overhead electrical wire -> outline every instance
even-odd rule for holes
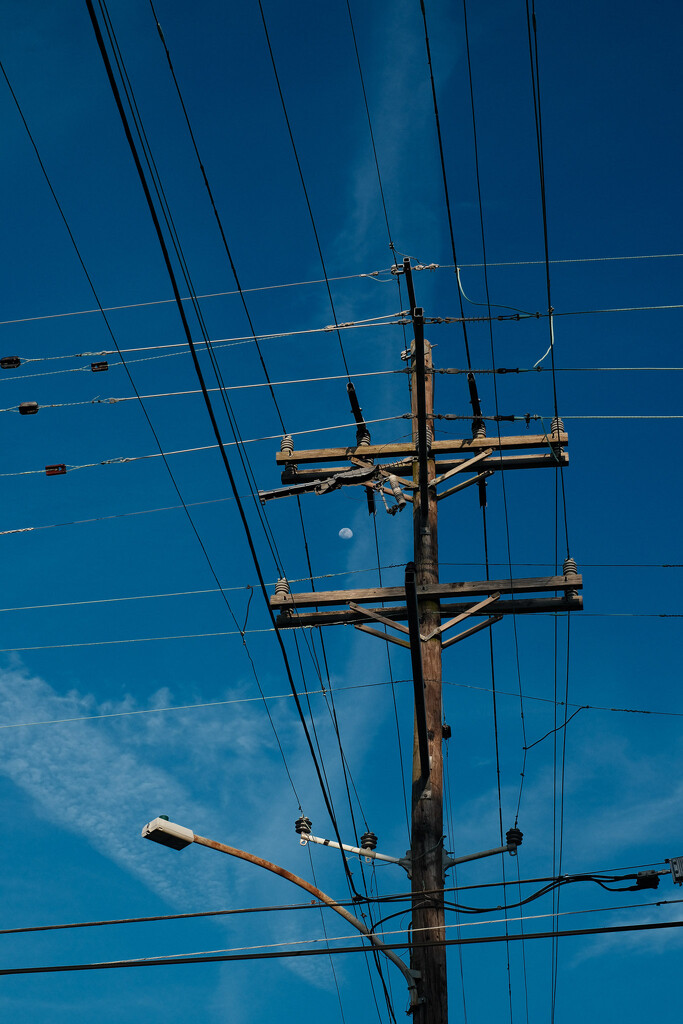
[[[642,260],[667,259],[683,257],[683,253],[671,253],[601,257],[557,258],[549,260],[550,264],[597,263]],[[94,308],[0,321],[0,326],[5,326],[54,319],[101,313],[100,308]],[[317,285],[327,283],[323,279],[317,279],[241,288],[243,293],[248,293]],[[113,312],[159,305],[169,305],[175,302],[175,298],[169,298],[103,307],[104,312]],[[380,275],[391,275],[392,268],[337,276],[329,276],[327,280],[331,283],[350,280],[363,279],[377,280]],[[488,262],[489,268],[545,265],[545,260]],[[454,265],[432,263],[427,265],[413,265],[413,271],[445,269],[453,271]],[[205,299],[227,297],[240,294],[236,290],[200,294],[196,298]],[[635,309],[654,310],[658,309],[683,308],[679,306],[663,305],[659,306],[635,307]],[[459,263],[460,269],[479,269],[483,265],[476,263]],[[589,312],[608,312],[633,311],[619,309],[597,310]],[[183,296],[182,301],[187,302],[191,301],[189,296]],[[381,283],[390,283],[390,279]]]
[[[168,457],[177,455],[219,450],[222,454],[229,447],[235,447],[240,452],[244,445],[278,439],[281,435],[271,435],[259,438],[247,439],[236,439],[230,442],[221,440],[216,444],[198,446],[170,451],[154,453],[138,456],[118,456],[96,462],[78,465],[65,464],[62,473],[108,465],[124,464],[161,458],[165,462]],[[292,432],[292,436],[297,436],[329,430],[346,429],[355,425],[347,423]],[[43,475],[47,472],[45,466],[41,469],[14,471],[0,473],[0,477],[14,477],[32,475]],[[369,423],[386,422],[402,419],[410,418],[409,414],[394,416],[365,421]],[[234,497],[237,502],[241,502],[241,496],[235,492]]]
[[[103,720],[124,717],[201,709],[239,704],[259,702],[264,698],[258,697],[232,698],[227,700],[206,702],[157,708],[148,708],[29,722],[6,723],[0,725],[0,730]],[[636,708],[624,708],[585,704],[578,705],[570,702],[567,706],[580,710],[677,718],[683,717],[683,712]],[[392,679],[336,687],[337,692],[341,692],[410,683],[409,679]],[[491,693],[491,688],[460,682],[444,681],[444,685]],[[292,699],[292,691],[285,693],[265,695],[265,701]],[[553,699],[525,693],[525,700],[554,704]],[[300,698],[313,695],[324,696],[324,690],[315,691],[308,690],[299,694]],[[497,689],[498,695],[518,698],[518,693]]]
[[[53,644],[0,648],[0,653],[5,653],[40,650],[47,650],[140,643],[171,640],[234,636],[238,635],[243,637],[260,633],[273,633],[277,635],[282,631],[276,626],[260,629],[239,629],[232,631],[220,631],[162,636],[132,638]],[[611,613],[582,613],[582,617],[615,618],[644,618],[677,619],[683,618],[683,612],[670,613],[624,612],[615,612]],[[551,616],[559,614],[555,612],[541,612],[535,614]],[[317,627],[308,626],[303,629],[312,629]]]
[[[271,620],[289,682],[328,813],[340,846],[341,840],[330,796],[325,786],[308,727],[297,692],[287,654],[271,608],[253,539],[223,442],[198,358],[192,333],[185,311],[171,260],[149,187],[132,133],[93,5],[93,0],[85,0],[125,134],[140,180],[157,236],[173,292],[177,308],[192,356],[195,372],[203,392],[206,407],[221,454],[224,467],[230,483],[261,589]],[[342,858],[348,882],[355,891],[346,860]],[[100,11],[104,4],[99,0]]]
[[[466,0],[462,0],[463,19],[470,101],[475,171],[484,275],[485,297],[488,316],[488,330],[492,369],[496,367],[487,264],[486,243],[479,161],[477,125]],[[502,788],[496,686],[493,630],[491,625],[488,630],[492,704],[498,809],[499,839],[502,847],[503,835]],[[512,619],[516,667],[520,700],[520,713],[523,745],[526,746],[526,737],[516,617],[513,610]],[[501,470],[501,485],[506,536],[509,577],[512,581],[511,544],[505,475]],[[488,553],[488,542],[485,489],[480,494],[484,550],[487,579],[489,576]],[[508,1005],[511,1024],[513,1019],[512,981],[509,944],[506,942],[506,964],[508,988]],[[460,307],[462,312],[464,294],[456,264],[456,278]],[[496,374],[493,378],[496,418],[499,412]],[[501,869],[505,892],[506,873],[505,862],[501,857]],[[499,446],[501,438],[500,422],[497,418],[496,424]],[[505,910],[505,932],[510,931]],[[526,968],[524,964],[524,987],[526,991]],[[477,416],[472,396],[472,413]],[[467,363],[471,366],[468,350]],[[514,828],[519,823],[515,817]]]
[[[253,660],[244,639],[244,631],[240,630],[226,594],[223,590],[210,557],[182,495],[164,453],[160,442],[143,401],[139,397],[139,393],[108,320],[63,210],[60,204],[16,96],[8,79],[4,68],[0,62],[0,68],[7,84],[49,190],[53,198],[84,274],[108,332],[126,372],[131,386],[137,396],[146,421],[156,443],[172,484],[177,494],[195,537],[201,549],[210,571],[218,587],[227,610],[242,638],[243,645],[250,663],[257,687],[263,698],[263,693]],[[297,799],[296,791],[283,750],[266,702],[264,706],[274,732],[276,741],[283,763],[284,769]]]
[[[39,165],[45,181],[59,213],[77,258],[102,317],[104,324],[124,366],[131,386],[139,399],[139,394],[132,377],[118,348],[118,344],[98,296],[92,279],[85,264],[76,241],[43,162],[18,100],[5,71],[4,67],[0,61],[0,68]],[[217,577],[207,551],[198,533],[194,522],[181,494],[170,467],[164,455],[161,444],[143,402],[140,400],[140,406],[159,450],[159,455],[163,460],[170,479],[183,507],[196,538],[201,548],[211,572],[219,588],[220,582]],[[236,626],[237,621],[232,613],[227,597],[223,593],[223,598]]]
[[[300,161],[280,81],[267,23],[261,0],[258,0],[258,5],[277,90],[291,145],[311,225],[326,286],[327,294],[335,325],[338,323],[333,299],[321,244]],[[342,361],[349,381],[350,377],[345,353],[340,333],[337,332]]]
[[[11,934],[83,927],[104,926],[112,924],[129,924],[197,917],[216,916],[230,911],[197,914],[175,915],[154,918],[124,919],[117,921],[88,922],[26,929],[13,929],[0,932],[0,934]],[[574,916],[586,914],[605,913],[667,905],[678,904],[682,900],[660,900],[636,905],[630,904],[611,907],[596,907],[562,912],[560,916]],[[177,954],[173,956],[203,956],[209,953],[227,953],[251,950],[269,950],[279,947],[298,945],[302,940],[296,939],[267,943],[260,943],[248,946],[240,946],[227,949],[205,950],[187,954]],[[356,938],[356,933],[346,934],[317,938],[311,937],[303,940],[314,947],[319,944],[324,943],[329,946],[330,953],[336,950],[328,943],[347,941]],[[444,930],[479,927],[503,923],[501,917],[487,920],[464,922],[460,924],[445,924]],[[409,928],[402,928],[389,930],[377,927],[377,933],[388,938],[410,934],[413,930]],[[514,921],[524,921],[542,920],[554,915],[550,913],[543,913],[510,919]],[[327,904],[315,902],[310,904],[308,909],[327,910]],[[262,908],[269,911],[284,909],[304,909],[299,905],[291,908],[283,907]],[[405,908],[396,914],[389,915],[383,922],[406,913]],[[429,931],[429,927],[414,929],[414,934]],[[501,908],[489,908],[482,913],[490,913]],[[144,959],[155,962],[159,957],[151,956]]]
[[[217,208],[211,188],[197,145],[196,138],[193,131],[188,113],[174,68],[170,52],[166,43],[152,0],[150,0],[150,6],[165,53],[167,61],[176,91],[183,113],[186,125],[189,133],[197,160],[214,214],[221,238],[241,300],[244,313],[247,319],[258,353],[261,364],[283,433],[287,432],[281,411],[274,393],[272,384],[249,311],[238,276],[236,267],[228,243],[219,212]],[[330,712],[339,747],[341,761],[348,794],[347,764],[342,750],[338,724],[334,707],[334,698],[327,663],[322,633],[320,633],[320,640],[327,678],[328,688],[332,705]],[[297,500],[301,525],[309,571],[309,576],[314,589],[313,578],[313,572],[308,551],[308,545],[300,502],[297,495]],[[309,704],[309,713],[314,734],[317,738],[312,710]],[[371,318],[375,323],[389,318],[388,317]],[[322,766],[323,762],[322,752],[318,743],[318,750]],[[221,391],[232,390],[225,387],[221,378]],[[320,252],[321,261],[323,266],[323,272],[327,274],[322,259],[322,252]],[[303,666],[299,657],[303,676],[305,685],[305,677],[303,673]],[[332,304],[332,311],[336,323],[336,315]],[[344,358],[344,364],[348,375],[348,368]],[[214,366],[220,379],[217,365]],[[305,188],[302,175],[302,184]],[[368,319],[365,324],[371,323]],[[339,339],[341,347],[341,335]],[[351,812],[353,819],[353,808]]]
[[[426,11],[424,0],[420,0],[420,6],[424,31],[424,38],[431,90],[434,115],[445,203],[449,232],[449,236],[454,270],[458,267],[450,200],[438,104],[431,54]],[[458,286],[458,296],[460,308],[460,314],[467,364],[469,368],[471,364],[471,359],[461,291]]]
[[[95,963],[54,965],[34,967],[0,968],[0,976],[97,970],[136,967],[174,966],[184,964],[260,960],[329,955],[329,950],[316,948],[285,951],[219,954],[136,959]],[[385,949],[395,951],[419,948],[432,948],[437,946],[480,945],[504,941],[545,939],[557,937],[579,937],[604,934],[630,934],[642,931],[651,931],[683,927],[683,919],[663,922],[650,922],[627,925],[603,926],[585,929],[570,929],[520,934],[480,936],[429,942],[390,943],[385,945]],[[366,946],[355,945],[348,947],[339,947],[334,950],[335,954],[358,954],[369,955],[370,951]]]

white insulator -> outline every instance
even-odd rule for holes
[[[291,435],[287,434],[282,437],[280,449],[282,453],[289,455],[293,454],[294,447],[293,438]]]
[[[556,416],[551,420],[551,438],[564,432],[564,425],[562,419]],[[550,445],[552,451],[558,459],[559,459],[564,450],[562,446],[556,442],[555,442]]]
[[[398,478],[394,475],[390,475],[388,478],[388,482],[392,492],[397,502],[399,509],[403,509],[406,504],[406,499],[400,486]]]
[[[275,596],[282,596],[290,594],[290,589],[288,581],[286,578],[282,577],[277,580],[275,587]]]

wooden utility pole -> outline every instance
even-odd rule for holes
[[[417,717],[415,722],[413,752],[411,848],[412,868],[412,936],[416,943],[442,943],[445,937],[445,924],[443,894],[443,770],[442,747],[442,649],[440,604],[438,598],[418,598],[419,634],[432,638],[421,643],[423,684],[430,768],[426,774],[421,762]],[[413,470],[414,494],[413,514],[415,575],[418,587],[439,584],[436,488],[428,485],[436,476],[429,438],[433,438],[434,382],[430,343],[424,341],[420,309],[415,318],[415,339],[412,350],[411,393],[411,409],[413,417],[413,442],[419,453],[422,429],[426,431],[427,460],[416,459]],[[447,992],[446,947],[441,945],[412,949],[411,968],[419,973],[421,1001],[414,1011],[415,1024],[447,1024]],[[421,504],[426,494],[426,508]],[[426,471],[426,480],[419,479]]]
[[[411,848],[406,858],[395,861],[408,869],[412,880],[412,930],[411,971],[417,987],[411,992],[411,1011],[416,1024],[447,1024],[447,981],[443,890],[445,868],[461,861],[515,852],[523,836],[515,827],[508,834],[506,846],[450,859],[444,848],[443,822],[442,705],[442,651],[499,621],[505,615],[580,610],[582,579],[572,558],[565,561],[562,576],[441,583],[439,577],[437,522],[438,502],[477,483],[481,502],[485,504],[485,479],[497,471],[566,467],[568,439],[560,419],[553,420],[549,433],[485,437],[485,426],[473,373],[467,375],[473,414],[472,437],[434,441],[434,374],[430,345],[424,338],[424,313],[415,303],[410,262],[406,257],[402,268],[393,268],[405,275],[415,336],[410,351],[412,442],[373,445],[352,383],[347,388],[356,425],[356,444],[351,447],[295,451],[292,437],[284,436],[276,460],[282,469],[280,489],[258,492],[262,503],[281,497],[312,492],[323,495],[347,485],[365,488],[370,512],[374,514],[376,496],[397,502],[386,510],[393,514],[413,505],[414,561],[406,566],[405,586],[291,593],[286,579],[280,580],[270,601],[279,629],[346,624],[410,651],[415,694],[412,794]],[[467,618],[485,619],[444,640],[445,633]],[[338,845],[312,836],[311,841]],[[343,847],[359,854],[357,847]]]

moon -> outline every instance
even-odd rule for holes
[[[350,540],[353,536],[353,531],[347,527],[343,527],[339,532],[339,537],[344,540]]]

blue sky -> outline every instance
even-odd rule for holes
[[[293,827],[300,801],[319,835],[332,829],[194,372],[154,232],[84,4],[5,1],[0,8],[2,63],[136,389],[148,411],[167,460],[211,563],[209,568],[118,356],[108,331],[6,84],[2,81],[2,356],[20,355],[20,368],[0,371],[3,448],[0,777],[4,813],[3,928],[304,902],[285,882],[201,848],[174,853],[139,839],[141,825],[161,812],[201,833],[270,858],[341,898],[349,896],[340,860],[331,850],[300,848]],[[564,476],[570,550],[584,576],[585,612],[565,621],[538,615],[494,627],[502,828],[514,823],[523,758],[520,687],[528,747],[562,722],[564,691],[581,710],[566,728],[561,871],[572,873],[650,866],[682,853],[680,762],[680,483],[678,465],[681,269],[679,7],[580,3],[536,9],[559,412],[570,435],[570,465]],[[157,11],[254,326],[273,382],[279,408],[298,448],[353,443],[344,367],[312,228],[279,99],[257,4],[158,1]],[[311,7],[263,3],[273,51],[339,322],[396,321],[399,302],[346,3]],[[358,955],[327,957],[4,978],[0,1004],[10,1019],[136,1021],[167,1003],[166,1019],[295,1020],[305,1010],[335,1020],[389,1019],[377,975]],[[221,242],[149,4],[112,0],[109,11],[209,333],[258,488],[276,488],[280,424]],[[459,316],[420,7],[417,0],[351,5],[391,232],[397,253],[437,268],[414,273],[418,300],[431,317]],[[353,824],[330,713],[332,689],[358,830],[373,829],[382,851],[402,856],[408,845],[402,775],[413,750],[410,663],[397,648],[388,657],[380,641],[338,626],[323,635],[330,679],[321,693],[319,637],[285,638],[308,720],[317,737],[340,830],[352,842]],[[488,1],[467,9],[490,301],[541,313],[548,305],[525,5]],[[30,967],[318,942],[323,935],[317,909],[0,936],[0,967]],[[679,1020],[673,993],[681,939],[675,930],[560,939],[555,1021],[633,1019],[654,1011],[663,1024]],[[498,843],[499,816],[488,638],[482,633],[444,653],[444,713],[454,732],[447,748],[446,846],[462,854]],[[463,12],[456,4],[426,4],[458,261],[467,315],[480,316],[486,299]],[[410,514],[368,516],[364,495],[347,489],[300,500],[311,563],[318,588],[377,585],[377,540],[384,584],[399,584],[411,552]],[[506,946],[469,947],[448,953],[452,1020],[550,1019],[552,967],[548,941]],[[564,526],[555,473],[539,469],[491,479],[487,515],[491,576],[544,575],[564,556]],[[400,356],[410,339],[398,323],[342,331],[345,358],[376,442],[409,438],[408,391]],[[563,731],[528,750],[519,818],[521,879],[557,871]],[[585,882],[562,891],[560,929],[678,920],[680,892],[665,875],[657,893],[609,893]],[[484,543],[475,488],[440,504],[441,580],[483,579]],[[496,365],[530,370],[548,348],[548,319],[493,322]],[[294,589],[311,589],[295,500],[282,498],[265,508],[279,556]],[[500,413],[553,417],[552,375],[547,372],[496,376]],[[220,425],[268,585],[279,575],[217,395]],[[466,367],[461,327],[443,323],[428,330],[439,368]],[[467,414],[466,377],[451,373],[436,378],[437,412]],[[539,930],[553,928],[552,903],[547,897],[510,912],[510,929]],[[365,872],[368,889],[379,896],[406,892],[406,876],[389,867]],[[501,863],[494,859],[460,868],[458,885],[501,882]],[[502,933],[502,912],[460,918],[462,936]],[[488,325],[467,328],[474,367],[491,368]],[[461,901],[484,909],[504,902],[498,888],[463,892]],[[403,978],[386,969],[397,1019],[406,1002]],[[441,420],[436,437],[468,435],[469,423]],[[495,411],[491,375],[478,378],[485,413]],[[349,936],[346,924],[326,916],[327,936]],[[386,924],[404,942],[408,915]],[[45,477],[45,465],[67,464],[65,476]],[[17,414],[26,400],[41,406],[34,417]],[[107,358],[110,370],[93,375],[89,363]]]

